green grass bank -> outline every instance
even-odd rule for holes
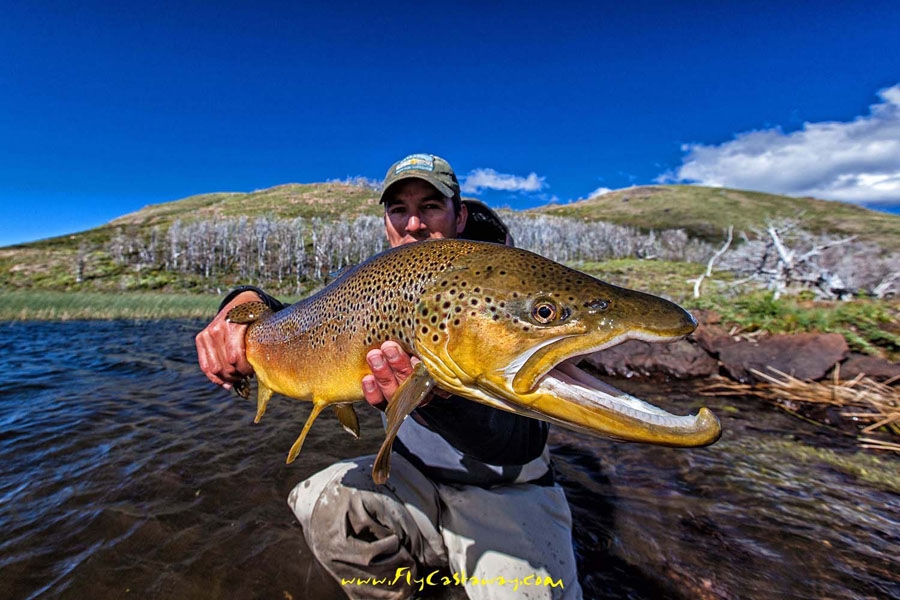
[[[14,290],[0,292],[0,321],[35,320],[151,319],[182,318],[213,318],[221,298],[211,295],[200,295],[144,292],[136,293],[68,292],[41,290]]]

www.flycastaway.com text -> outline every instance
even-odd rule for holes
[[[372,577],[341,578],[341,585],[368,586],[385,586],[390,587],[404,584],[422,591],[427,587],[444,586],[444,587],[469,585],[484,586],[511,586],[515,592],[521,587],[551,587],[563,589],[564,585],[561,579],[555,580],[551,577],[534,574],[511,579],[500,576],[491,578],[472,576],[467,576],[465,572],[461,573],[456,572],[451,575],[441,575],[441,571],[435,570],[424,576],[418,576],[414,577],[408,567],[398,567],[393,578],[389,577],[380,578]]]

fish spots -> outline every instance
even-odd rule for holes
[[[532,332],[553,326],[563,320],[562,316],[545,324],[537,322],[532,315],[532,303],[537,297],[552,298],[560,315],[581,314],[591,302],[595,310],[601,307],[597,299],[610,299],[609,292],[597,280],[519,249],[457,240],[437,240],[419,243],[390,250],[344,272],[321,292],[252,325],[248,336],[280,342],[286,340],[317,350],[362,346],[373,348],[392,338],[414,352],[417,339],[431,343],[435,338],[446,339],[476,318],[497,328],[506,327]]]

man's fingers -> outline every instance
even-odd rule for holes
[[[367,354],[366,359],[371,370],[374,381],[384,397],[387,398],[391,397],[396,390],[399,384],[395,373],[381,349],[373,349]]]
[[[373,375],[365,375],[362,381],[363,392],[366,402],[372,406],[382,411],[386,409],[387,405],[387,401],[381,391]]]
[[[366,357],[367,362],[371,370],[371,375],[366,375],[362,381],[364,397],[369,404],[383,410],[386,406],[387,402],[394,394],[398,388],[411,374],[414,367],[420,360],[407,354],[397,342],[388,341],[382,344],[381,348],[370,350]]]
[[[222,385],[225,383],[219,376],[222,370],[222,366],[212,346],[209,341],[207,332],[205,330],[196,336],[195,341],[200,369],[207,377],[211,382],[217,385]]]
[[[227,323],[223,318],[217,318],[195,337],[199,365],[201,370],[211,382],[230,390],[235,383],[253,372],[252,366],[246,360],[244,341],[244,334],[246,326]]]
[[[230,329],[225,338],[225,352],[227,364],[232,365],[236,372],[235,376],[239,377],[253,372],[253,368],[246,359],[245,338],[246,325],[227,324]]]
[[[381,349],[395,377],[398,384],[403,382],[411,375],[414,364],[411,359],[396,342],[388,341],[382,344]]]

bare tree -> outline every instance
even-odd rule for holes
[[[842,238],[838,239],[827,235],[816,236],[801,228],[797,219],[768,220],[764,230],[755,230],[755,240],[745,237],[745,241],[722,261],[723,266],[748,277],[744,281],[752,280],[763,283],[778,298],[792,290],[810,289],[823,299],[847,298],[855,291],[848,286],[841,274],[828,267],[833,261],[837,247],[846,247],[854,241],[855,237]]]
[[[713,267],[715,262],[728,250],[733,240],[734,225],[728,226],[726,240],[723,245],[708,261],[706,271],[698,277],[695,281],[693,292],[693,298],[700,298],[700,288],[704,279],[712,276]]]

